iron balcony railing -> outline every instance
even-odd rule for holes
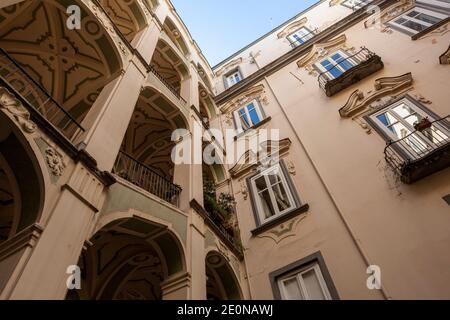
[[[326,84],[332,80],[337,79],[344,75],[355,67],[377,55],[364,47],[360,47],[362,48],[356,53],[334,64],[329,68],[325,71],[321,72],[318,77],[319,84],[322,89],[326,91]],[[336,72],[340,75],[337,78],[332,72]],[[350,68],[347,66],[351,66]]]
[[[180,186],[174,184],[169,180],[158,173],[146,165],[140,162],[129,155],[121,151],[118,156],[114,165],[113,172],[120,177],[145,190],[160,198],[161,199],[178,207],[180,195],[182,190]]]
[[[303,36],[298,40],[294,41],[290,40],[291,43],[290,44],[292,48],[295,48],[305,43],[319,33],[318,28],[316,28]]]
[[[117,25],[105,9],[98,0],[94,0],[94,2],[102,11],[111,23],[115,31],[118,35],[122,41],[127,47],[129,51],[133,53],[136,56],[149,72],[152,72],[163,84],[165,86],[182,102],[187,103],[185,99],[183,99],[176,89],[169,83],[167,81],[161,74],[159,74],[153,66],[149,65],[139,51],[135,49],[124,35],[117,26]],[[154,18],[156,17],[147,4],[146,5],[144,0],[143,2]]]
[[[444,147],[450,145],[450,115],[432,122],[426,128],[415,131],[396,141],[392,141],[388,143],[384,151],[386,162],[395,170],[400,173],[410,164],[415,163],[438,151]]]
[[[224,226],[221,220],[217,216],[217,215],[208,211],[203,207],[195,200],[192,200],[190,204],[192,208],[204,218],[205,222],[233,251],[241,259],[243,255],[242,251],[242,247],[237,241],[237,236],[230,233]]]
[[[4,50],[0,47],[0,76],[6,83],[26,100],[33,109],[37,111],[49,122],[55,127],[68,139],[72,141],[79,133],[84,132],[84,129],[70,113],[65,110],[63,106],[56,101],[38,82],[33,79],[21,65],[17,62]]]

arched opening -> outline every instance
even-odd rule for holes
[[[113,171],[121,177],[172,204],[177,204],[180,189],[174,183],[174,165],[171,156],[175,143],[172,139],[172,134],[175,129],[187,129],[186,121],[179,109],[173,105],[162,95],[154,89],[147,87],[141,92],[121,147],[121,151]]]
[[[168,17],[167,17],[163,25],[163,29],[172,41],[185,56],[188,56],[190,52],[186,43],[186,42],[181,34],[180,30],[176,27],[175,23]]]
[[[9,122],[4,115],[0,115],[0,243],[4,242],[34,223],[38,220],[42,209],[43,195],[42,178],[34,166],[35,160],[30,157],[29,152],[22,144],[10,126]]]
[[[208,254],[206,258],[207,294],[207,300],[242,300],[242,295],[238,280],[237,279],[233,270],[225,257],[220,253],[213,251]]]
[[[0,9],[0,76],[9,84],[11,88],[19,93],[50,122],[59,129],[70,139],[75,134],[103,87],[117,76],[122,68],[122,62],[120,52],[103,25],[84,5],[81,1],[73,1],[81,10],[81,28],[68,29],[67,24],[67,3],[63,0],[36,0],[24,2]]]
[[[181,94],[181,82],[189,77],[189,73],[188,68],[183,61],[165,41],[159,39],[154,53],[150,64],[153,68],[172,89],[179,95]]]
[[[186,267],[185,258],[182,247],[177,237],[165,226],[136,217],[131,217],[113,221],[99,230],[91,239],[92,245],[82,252],[79,262],[82,281],[81,290],[69,290],[65,299],[100,300],[161,300],[164,296],[162,285],[166,280],[184,272]]]
[[[198,89],[199,91],[200,113],[202,117],[207,119],[210,120],[216,117],[217,115],[216,108],[214,103],[210,95],[205,87],[200,84],[199,85]]]
[[[133,0],[99,0],[99,2],[105,10],[108,15],[128,41],[131,43],[138,33],[147,26],[145,15],[137,1]]]

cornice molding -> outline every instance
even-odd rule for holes
[[[305,25],[308,21],[307,17],[304,17],[299,20],[293,22],[289,24],[280,32],[277,35],[278,39],[283,38],[291,34],[299,29]]]

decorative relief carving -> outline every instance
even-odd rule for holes
[[[370,28],[378,24],[380,27],[380,31],[384,33],[392,33],[390,27],[381,25],[411,8],[415,5],[415,0],[398,0],[396,3],[381,11],[370,16],[364,23],[365,28]]]
[[[247,200],[249,194],[246,182],[245,181],[241,181],[241,188],[240,192],[242,193],[244,201],[245,200]]]
[[[436,29],[432,31],[427,33],[419,38],[417,39],[422,39],[436,37],[440,37],[444,35],[449,32],[450,32],[449,27],[450,22],[446,24],[442,26],[441,26]],[[436,39],[432,39],[434,40],[434,43],[436,43]]]
[[[336,5],[340,3],[342,0],[332,0],[329,2],[329,6],[331,7]]]
[[[354,91],[350,96],[345,106],[338,110],[342,118],[350,118],[358,124],[367,134],[371,134],[372,130],[371,126],[367,124],[363,117],[366,114],[371,111],[380,109],[388,105],[412,89],[413,78],[411,73],[396,77],[389,77],[377,79],[374,86],[375,90],[368,91],[366,95],[360,90]],[[420,95],[415,95],[424,101],[428,101],[427,99]]]
[[[0,87],[0,110],[4,110],[11,114],[15,120],[19,123],[20,127],[27,133],[34,133],[38,127],[36,125],[31,119],[30,113],[28,111],[22,104],[18,99],[4,87]]]
[[[440,56],[439,61],[440,59],[440,64],[450,64],[450,45],[449,47],[446,52],[445,52]]]
[[[251,102],[252,100],[256,99],[263,104],[266,105],[268,104],[268,99],[265,90],[264,85],[261,84],[251,88],[239,96],[233,99],[221,107],[220,109],[222,113],[227,114],[239,108],[247,103]]]
[[[294,164],[293,161],[289,160],[288,159],[286,163],[288,172],[292,175],[296,175],[296,169]]]
[[[256,237],[261,238],[268,238],[272,240],[277,244],[286,239],[290,237],[295,237],[298,233],[296,230],[301,221],[307,217],[307,214],[304,214],[296,218],[281,224],[277,227],[270,230]]]
[[[63,175],[64,170],[66,167],[66,165],[63,157],[56,149],[52,147],[48,147],[45,151],[47,164],[52,174],[58,177]]]
[[[397,77],[388,77],[377,79],[374,84],[375,90],[368,92],[366,96],[362,91],[358,89],[351,94],[346,104],[339,111],[341,117],[346,118],[354,117],[372,109],[378,108],[387,104],[391,100],[396,97],[395,94],[398,94],[411,87],[413,82],[412,73],[408,73]]]
[[[97,19],[97,21],[101,23],[105,29],[110,35],[113,40],[117,45],[122,56],[123,57],[127,57],[129,53],[127,48],[118,35],[109,19],[97,5],[91,0],[84,0],[84,2],[91,10],[93,14]],[[86,22],[90,22],[89,18]]]
[[[278,39],[283,38],[291,34],[296,31],[302,27],[307,23],[308,19],[305,17],[304,17],[299,20],[293,22],[289,24],[280,32],[277,35]]]
[[[217,71],[216,70],[216,75],[219,76],[225,73],[225,72],[233,67],[238,65],[243,62],[243,58],[241,57],[236,59],[235,59],[229,62],[223,66]]]
[[[343,49],[350,53],[354,53],[356,48],[352,47],[350,48],[346,46],[346,36],[347,35],[343,34],[327,42],[314,44],[310,52],[299,60],[297,62],[298,68],[305,68],[309,74],[317,76],[317,73],[313,66],[317,62],[322,58],[326,57],[335,51],[339,49]]]
[[[266,151],[267,149],[267,154],[264,159],[260,159],[262,158],[261,154],[256,154],[251,150],[247,150],[241,157],[233,167],[229,170],[230,174],[233,178],[237,178],[242,176],[247,173],[252,169],[259,165],[262,165],[262,161],[266,159],[273,159],[274,154],[275,156],[280,157],[286,154],[289,151],[292,141],[288,138],[278,141],[265,141],[259,145]],[[272,144],[277,147],[271,147]],[[278,161],[278,158],[274,160]]]

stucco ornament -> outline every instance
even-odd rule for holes
[[[50,169],[52,174],[56,176],[62,176],[63,173],[66,166],[65,162],[61,154],[57,152],[54,148],[50,147],[48,147],[45,151],[47,164]]]
[[[413,7],[415,4],[415,0],[398,0],[396,3],[390,6],[383,10],[374,12],[364,23],[365,28],[372,28],[377,25],[382,33],[393,33],[390,27],[383,25],[387,22],[395,17],[399,16],[399,15]]]
[[[248,199],[248,189],[246,184],[243,180],[241,183],[241,192],[243,196],[243,199],[246,200]]]
[[[366,93],[358,89],[351,94],[347,102],[339,111],[340,116],[343,118],[350,118],[358,124],[361,128],[365,130],[367,134],[371,134],[372,128],[363,120],[363,116],[374,110],[378,110],[390,104],[396,99],[412,89],[413,80],[411,72],[400,76],[380,78],[374,81],[374,89]]]
[[[10,93],[7,89],[2,87],[0,90],[0,109],[4,110],[13,116],[13,117],[19,124],[24,131],[28,133],[32,133],[36,131],[37,126],[31,119],[30,113],[28,111],[22,104],[19,100],[16,99],[14,95]]]
[[[440,64],[448,64],[446,65],[450,64],[450,45],[449,47],[439,58]]]
[[[296,175],[296,169],[294,164],[292,160],[287,160],[286,165],[287,163],[287,168],[288,172],[292,175]]]
[[[264,85],[260,84],[249,89],[242,94],[228,102],[220,108],[221,112],[224,114],[230,113],[244,105],[251,102],[253,100],[257,100],[264,105],[268,105],[268,100],[265,89]]]
[[[300,216],[287,222],[281,224],[277,227],[272,229],[269,231],[257,236],[258,239],[267,238],[273,240],[277,244],[288,238],[298,236],[297,227],[308,215],[304,214]]]

